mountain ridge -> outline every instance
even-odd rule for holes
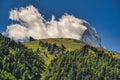
[[[22,41],[23,45],[27,46],[29,48],[33,48],[34,47],[29,47],[31,45],[29,44],[36,46],[38,45],[39,41],[47,42],[51,44],[55,44],[54,43],[58,45],[59,46],[63,44],[65,44],[63,45],[71,49],[72,50],[73,48],[73,50],[77,49],[81,49],[79,48],[85,45],[88,45],[95,48],[100,50],[104,50],[110,52],[114,52],[112,53],[116,52],[114,53],[120,53],[115,51],[114,51],[106,49],[107,48],[99,47],[95,47],[83,41],[78,40],[71,38],[49,38],[47,39],[40,39],[38,40],[34,39],[33,41],[23,42]],[[34,43],[35,43],[35,44],[34,45]]]

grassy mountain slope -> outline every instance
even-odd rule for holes
[[[25,46],[31,49],[33,49],[33,51],[37,51],[41,54],[38,55],[42,56],[44,60],[46,65],[46,69],[45,70],[42,74],[42,80],[85,80],[83,79],[90,80],[88,79],[97,80],[113,80],[120,79],[120,54],[115,52],[109,51],[102,48],[96,48],[82,42],[77,40],[71,39],[56,38],[52,39],[46,39],[29,42],[22,43],[25,45]],[[56,50],[59,50],[59,47],[61,47],[61,45],[64,45],[65,49],[60,55],[56,54]],[[56,44],[57,48],[54,50],[53,48],[52,51],[55,51],[51,54],[51,53],[48,46],[54,48],[53,44]],[[44,46],[41,46],[41,41],[43,45],[44,43]],[[45,46],[46,44],[47,46],[47,47]]]
[[[32,51],[37,51],[38,47],[41,51],[44,51],[41,53],[46,53],[48,56],[46,58],[45,54],[40,54],[40,56],[42,56],[44,58],[46,65],[49,65],[52,59],[53,60],[55,57],[55,55],[50,55],[48,51],[46,49],[42,49],[42,48],[39,44],[40,40],[41,41],[44,43],[47,43],[45,42],[52,44],[56,44],[57,46],[61,46],[63,44],[65,47],[67,51],[72,51],[80,48],[85,45],[85,44],[80,41],[72,39],[57,38],[56,38],[53,38],[49,39],[43,39],[29,42],[27,42],[21,43],[30,49],[34,50]]]
[[[21,43],[30,49],[34,50],[32,51],[37,51],[38,48],[40,48],[39,43],[41,41],[45,43],[46,42],[52,44],[56,44],[57,46],[61,46],[63,43],[64,47],[65,45],[66,51],[73,51],[77,49],[80,49],[84,46],[89,44],[87,44],[78,40],[67,38],[69,39],[65,38],[67,39],[63,38],[52,38],[48,39],[43,39],[34,41],[26,42]],[[117,52],[110,51],[106,49],[100,48],[95,48],[100,51],[104,51],[109,54],[110,54],[114,57],[120,59],[120,54]]]
[[[39,46],[39,42],[41,41],[45,43],[46,42],[51,44],[55,44],[54,43],[58,45],[59,46],[63,45],[62,44],[68,49],[66,50],[71,50],[69,51],[73,50],[78,49],[85,45],[84,43],[78,40],[73,39],[69,39],[68,37],[68,39],[62,38],[52,38],[48,39],[43,39],[35,41],[28,42],[22,43],[29,48],[32,48],[33,50],[37,50],[37,49]]]

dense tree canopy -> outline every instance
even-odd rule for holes
[[[40,57],[39,56],[39,55],[32,51],[33,50],[28,49],[21,44],[22,43],[17,43],[12,40],[11,40],[8,38],[6,38],[1,35],[0,36],[0,79],[3,80],[16,80],[21,79],[26,80],[30,79],[39,80],[41,76],[40,74],[44,69],[44,62],[42,58]]]
[[[119,80],[120,78],[120,61],[112,57],[113,56],[109,54],[104,52],[105,51],[100,51],[95,48],[88,46],[90,45],[85,45],[82,49],[73,51],[72,52],[68,52],[63,55],[60,56],[60,57],[53,60],[46,71],[46,75],[45,80]]]

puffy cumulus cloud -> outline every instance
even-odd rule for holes
[[[10,17],[8,17],[12,20],[17,21],[21,24],[12,24],[8,26],[7,27],[6,34],[8,34],[8,38],[9,37],[15,40],[21,40],[27,38],[32,37],[36,39],[53,38],[70,38],[79,39],[77,40],[81,39],[82,35],[87,28],[84,24],[83,26],[84,23],[88,23],[87,22],[81,19],[76,18],[73,16],[66,14],[62,16],[59,20],[55,20],[55,16],[52,16],[51,20],[50,21],[46,21],[44,18],[38,11],[35,7],[31,5],[32,6],[28,6],[25,8],[21,7],[20,9],[12,10],[10,12]]]
[[[13,24],[15,25],[11,25],[7,27],[7,34],[8,34],[10,38],[17,40],[18,39],[23,39],[27,37],[27,28],[18,24]]]

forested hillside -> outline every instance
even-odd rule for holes
[[[82,42],[77,40],[71,39],[64,39],[60,38],[58,39],[46,39],[35,41],[24,43],[23,44],[29,48],[31,48],[35,51],[43,51],[43,52],[39,54],[44,58],[46,64],[46,68],[44,72],[42,74],[42,80],[119,80],[120,78],[120,54],[116,52],[109,51],[105,49],[101,48],[96,48]],[[62,49],[59,51],[57,50]],[[59,54],[60,53],[62,54]]]
[[[69,52],[66,52],[66,53],[62,55],[57,58],[54,59],[48,67],[45,73],[46,76],[45,76],[44,80],[120,80],[120,60],[113,58],[111,54],[105,53],[104,51],[100,51],[87,45],[86,47],[85,45],[82,49]]]
[[[46,39],[28,42],[20,43],[19,42],[17,43],[14,41],[4,37],[1,34],[0,36],[0,80],[120,80],[120,53],[109,51],[102,48],[96,48],[77,40],[71,39],[64,39],[60,38],[54,39]]]
[[[31,80],[29,79],[35,80],[39,80],[41,77],[40,73],[44,70],[44,62],[42,58],[41,57],[40,58],[38,54],[29,49],[28,49],[20,43],[17,43],[14,41],[4,37],[0,34],[0,80],[16,80],[20,79],[25,80]]]

